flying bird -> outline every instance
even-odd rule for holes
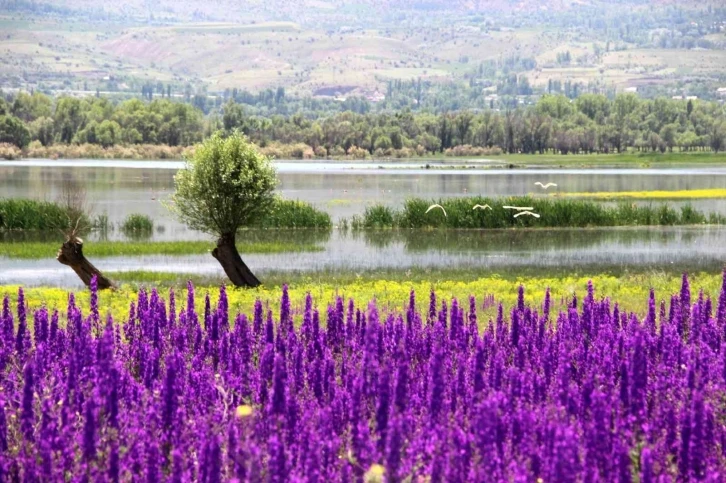
[[[536,218],[540,218],[540,215],[532,212],[530,211],[521,211],[514,215],[514,218],[516,218],[522,215],[528,215],[532,216]]]
[[[434,204],[430,206],[425,213],[427,213],[433,209],[436,208],[438,208],[442,210],[445,217],[447,216],[446,213],[446,212],[442,206],[438,204]]]
[[[536,182],[533,184],[540,186],[541,188],[546,190],[547,189],[550,187],[557,187],[557,184],[550,182],[546,184],[542,184],[541,182]]]
[[[521,211],[524,210],[532,210],[535,208],[531,207],[526,207],[508,206],[503,206],[504,209],[512,209]]]
[[[473,210],[480,209],[487,209],[492,210],[492,208],[487,204],[483,205],[481,205],[478,204],[473,207]]]

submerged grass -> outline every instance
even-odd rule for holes
[[[276,199],[269,214],[257,221],[253,226],[256,228],[328,228],[332,227],[332,221],[329,214],[316,208],[309,203],[297,200],[290,200]]]
[[[54,230],[66,228],[69,223],[69,214],[67,209],[56,203],[29,199],[0,199],[0,230]],[[79,225],[86,226],[90,223],[88,218],[84,216]]]
[[[211,253],[214,247],[214,242],[198,241],[143,242],[98,241],[85,243],[83,249],[85,256],[98,258],[117,256],[160,255],[190,255]],[[61,244],[52,242],[0,242],[0,257],[23,259],[33,259],[54,258]],[[241,241],[236,245],[241,254],[268,254],[298,252],[297,253],[323,251],[322,247],[313,243]]]
[[[615,200],[620,199],[669,199],[673,200],[682,199],[701,199],[726,198],[726,189],[716,189],[705,189],[687,190],[665,191],[660,190],[648,191],[625,191],[603,192],[562,192],[549,194],[554,198],[587,198]]]
[[[480,306],[486,297],[493,295],[496,303],[501,302],[508,308],[517,300],[517,288],[521,283],[526,287],[525,298],[528,303],[541,305],[546,288],[551,288],[553,304],[557,307],[569,302],[574,292],[581,299],[586,292],[587,280],[593,280],[596,290],[596,297],[612,297],[625,309],[643,315],[647,310],[647,295],[650,288],[655,289],[657,300],[666,299],[680,289],[680,277],[674,273],[649,271],[641,273],[627,273],[617,276],[600,272],[585,274],[554,275],[490,274],[469,280],[438,278],[433,274],[424,279],[366,279],[339,281],[305,279],[285,280],[290,283],[290,297],[297,323],[307,292],[312,294],[324,319],[324,307],[339,295],[359,301],[376,299],[379,307],[389,306],[400,309],[412,289],[416,291],[422,304],[431,289],[435,289],[439,297],[467,300],[469,295],[476,296]],[[123,317],[127,315],[129,305],[138,286],[155,284],[162,293],[173,286],[178,300],[185,300],[185,284],[176,282],[169,274],[157,274],[149,281],[125,282],[119,273],[108,273],[113,279],[126,283],[116,292],[104,291],[100,295],[104,307],[108,307],[114,316]],[[256,299],[269,303],[272,310],[277,310],[283,280],[273,280],[270,276],[264,286],[256,289],[228,289],[229,305],[232,311],[243,310],[248,312]],[[30,306],[46,305],[49,309],[66,307],[69,290],[54,288],[30,288],[25,289],[25,297]],[[704,296],[718,297],[722,275],[718,272],[690,274],[691,287],[704,290]],[[223,281],[220,279],[192,279],[197,283],[196,304],[201,310],[206,292],[217,293],[212,288]],[[89,305],[89,291],[77,290],[77,301],[86,311]],[[16,296],[18,286],[0,286],[0,297],[5,295]],[[495,316],[496,306],[491,306],[482,312],[481,322]],[[172,277],[184,277],[174,273]],[[441,272],[445,276],[454,274]]]
[[[726,221],[726,217],[714,213],[706,215],[687,205],[678,210],[664,204],[641,206],[623,202],[614,207],[587,200],[538,198],[527,197],[493,198],[474,197],[433,200],[413,198],[406,201],[401,210],[393,210],[386,218],[389,227],[410,228],[444,228],[493,229],[527,227],[586,227],[712,224],[721,224]],[[371,217],[381,211],[378,205],[365,210],[361,226],[382,226],[382,217]],[[503,206],[530,207],[540,218],[525,215],[514,218],[518,210],[506,209]],[[438,209],[426,212],[432,204],[440,204],[445,211]],[[489,205],[491,209],[472,209],[476,205]]]

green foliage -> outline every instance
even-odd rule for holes
[[[715,214],[707,217],[687,205],[682,208],[680,213],[667,205],[637,205],[629,203],[621,203],[615,206],[609,206],[590,201],[567,199],[556,199],[524,197],[494,198],[472,197],[468,198],[452,198],[441,200],[429,200],[414,198],[407,200],[400,211],[393,211],[388,218],[391,222],[386,224],[380,223],[381,218],[374,215],[390,209],[381,205],[368,208],[363,216],[362,227],[441,228],[495,229],[537,227],[585,227],[608,226],[675,225],[709,223],[720,224],[726,221],[722,216]],[[539,214],[540,218],[524,215],[513,217],[519,210],[505,209],[503,206],[532,207],[534,213]],[[434,203],[440,204],[446,212],[446,217],[441,209],[426,210]],[[490,205],[493,210],[472,208],[477,205]]]
[[[70,228],[70,220],[75,219],[78,215],[69,213],[68,209],[56,203],[25,199],[0,199],[0,230],[64,230]],[[88,226],[88,217],[81,213],[78,225],[82,227]]]
[[[270,160],[258,152],[243,135],[237,132],[226,138],[218,132],[203,142],[187,160],[186,166],[175,175],[176,191],[169,206],[182,222],[194,229],[217,236],[232,235],[242,227],[247,226],[264,218],[273,206],[276,175]]]
[[[153,220],[149,216],[137,213],[134,213],[127,216],[121,224],[121,229],[124,234],[131,237],[142,237],[151,236],[154,226]]]
[[[363,228],[382,228],[394,226],[396,222],[395,218],[396,214],[392,208],[388,206],[378,204],[372,206],[366,207],[363,217]]]
[[[376,105],[376,112],[350,105],[347,111],[337,103],[329,105],[315,99],[293,99],[272,91],[264,91],[254,97],[250,93],[230,92],[224,105],[220,102],[205,121],[203,111],[191,104],[162,99],[145,102],[136,98],[116,104],[107,99],[60,97],[53,102],[42,94],[20,95],[0,112],[0,139],[24,147],[32,140],[47,146],[57,143],[90,144],[107,148],[120,145],[155,144],[186,146],[200,142],[206,134],[222,127],[227,135],[238,130],[269,155],[300,158],[334,156],[365,157],[369,155],[407,157],[447,152],[451,155],[493,155],[501,150],[509,154],[573,154],[682,151],[723,151],[726,147],[726,125],[723,107],[714,102],[672,100],[664,98],[644,99],[633,94],[620,94],[611,99],[599,94],[566,95],[546,93],[533,105],[506,104],[505,96],[496,110],[486,102],[467,103],[457,98],[448,109],[437,102],[429,106],[394,102],[398,92],[418,91],[421,82],[392,82],[389,89],[392,97]],[[288,101],[302,109],[314,109],[312,114],[304,115],[284,105]],[[248,102],[274,105],[279,110],[253,109]],[[483,94],[479,89],[462,95],[463,99]],[[530,88],[517,81],[515,89]]]
[[[0,143],[10,143],[20,148],[26,147],[31,142],[30,133],[28,129],[21,120],[13,116],[5,115],[0,116]]]
[[[269,212],[255,221],[251,226],[262,228],[322,228],[326,229],[332,227],[332,222],[329,214],[317,209],[308,203],[297,200],[284,200],[277,197],[271,206]]]

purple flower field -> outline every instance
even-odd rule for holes
[[[82,313],[71,296],[65,314],[26,306],[21,289],[15,302],[4,298],[0,325],[0,481],[266,481],[359,482],[383,471],[383,481],[479,482],[492,481],[596,482],[721,481],[726,473],[726,280],[718,301],[691,292],[685,275],[681,292],[658,305],[652,291],[645,319],[619,311],[616,301],[596,299],[591,284],[585,297],[556,308],[547,296],[540,307],[525,306],[522,286],[517,306],[500,311],[495,321],[478,320],[476,300],[438,300],[435,294],[411,294],[405,313],[390,313],[365,300],[338,300],[319,315],[310,296],[303,307],[291,307],[285,289],[277,318],[259,301],[249,314],[229,314],[224,286],[216,303],[195,309],[192,286],[185,304],[169,295],[141,291],[123,321],[104,316],[94,291],[90,313]]]

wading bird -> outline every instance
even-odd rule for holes
[[[523,210],[532,210],[535,208],[531,207],[526,207],[508,206],[503,206],[504,209],[510,209],[522,211]]]
[[[546,190],[547,189],[550,187],[557,187],[557,184],[551,182],[546,184],[542,184],[541,182],[536,182],[533,184],[540,186],[541,188]]]
[[[473,207],[473,210],[480,209],[487,209],[492,210],[492,208],[487,204],[483,205],[481,205],[478,204]]]
[[[427,213],[433,209],[436,208],[438,208],[442,210],[445,217],[447,216],[446,213],[446,212],[442,206],[438,204],[434,204],[430,206],[425,213]]]
[[[536,218],[540,218],[540,215],[532,212],[530,211],[521,211],[514,215],[514,218],[516,218],[522,215],[528,215],[532,216]]]

